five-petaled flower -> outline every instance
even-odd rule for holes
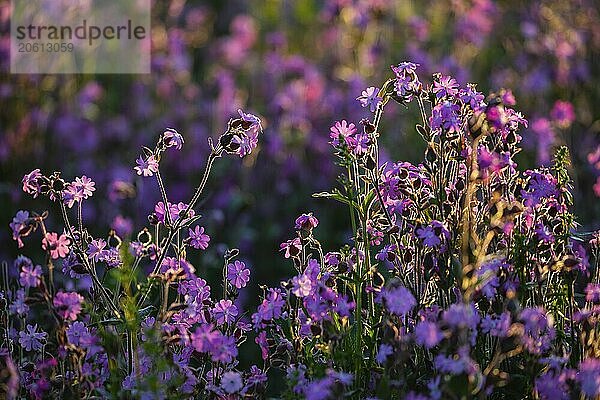
[[[233,304],[231,300],[227,300],[223,299],[216,303],[212,311],[214,318],[219,326],[225,323],[232,323],[235,321],[235,317],[238,315],[238,311],[237,307]]]
[[[19,342],[23,349],[27,351],[37,351],[42,349],[43,344],[46,340],[48,336],[46,332],[37,332],[38,327],[37,324],[33,325],[27,324],[26,330],[19,332]]]
[[[369,107],[370,112],[374,112],[378,106],[383,100],[378,94],[380,90],[376,87],[369,87],[362,91],[361,96],[357,97],[357,99],[361,104],[362,107]]]
[[[230,283],[234,286],[239,289],[245,287],[249,281],[250,271],[246,266],[244,262],[237,260],[233,263],[228,264],[227,269],[227,278]]]
[[[158,171],[159,165],[157,160],[154,155],[149,155],[146,160],[141,155],[136,161],[137,165],[134,168],[138,175],[142,175],[146,177],[148,176],[152,176]]]
[[[205,250],[208,246],[210,241],[210,236],[204,233],[205,231],[204,227],[197,226],[193,229],[189,229],[189,234],[190,244],[193,248]]]
[[[54,232],[48,232],[45,236],[42,241],[42,248],[50,253],[52,259],[62,258],[66,256],[70,251],[69,246],[71,244],[71,240],[64,234],[59,235]]]
[[[97,262],[103,257],[105,249],[107,243],[105,240],[100,238],[101,239],[96,239],[92,240],[88,247],[87,253],[90,258]]]

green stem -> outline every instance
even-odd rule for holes
[[[181,228],[186,218],[194,207],[199,199],[204,189],[211,171],[214,161],[221,156],[223,150],[219,145],[213,149],[208,158],[205,170],[201,181],[192,198],[178,220],[173,225],[169,232],[168,236],[165,242],[165,248],[161,251],[152,274],[156,274],[158,272],[167,252],[167,248]],[[137,302],[138,307],[142,305],[147,298],[153,286],[154,281],[150,281],[148,287]],[[165,214],[169,214],[168,207]]]

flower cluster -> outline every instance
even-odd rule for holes
[[[518,391],[542,398],[567,398],[572,392],[597,397],[599,385],[584,383],[583,378],[597,372],[595,350],[578,351],[597,331],[593,322],[597,311],[597,284],[587,286],[588,307],[575,312],[583,304],[574,297],[584,289],[573,282],[598,279],[597,250],[593,269],[585,249],[573,239],[574,217],[569,213],[571,184],[567,173],[568,155],[565,149],[558,149],[552,167],[520,172],[513,158],[519,151],[520,129],[528,123],[514,108],[515,98],[509,90],[483,97],[472,84],[462,88],[453,77],[436,74],[430,87],[420,83],[415,63],[402,63],[392,68],[394,75],[379,92],[370,86],[357,100],[374,113],[373,119],[360,121],[367,139],[359,152],[356,125],[343,119],[331,127],[330,142],[347,174],[338,179],[342,187],[316,195],[344,203],[350,210],[352,234],[350,243],[337,251],[326,252],[317,238],[319,221],[313,214],[304,214],[295,221],[296,236],[279,245],[284,257],[291,261],[298,274],[264,293],[264,299],[252,319],[263,359],[272,366],[286,369],[289,396],[332,398],[351,394],[350,384],[368,398],[404,398],[435,399],[466,396],[510,396],[513,373],[521,376]],[[404,104],[416,102],[424,119],[415,129],[427,144],[423,162],[417,165],[405,162],[377,164],[381,113],[390,100]],[[519,371],[540,371],[522,377]],[[579,331],[572,328],[582,322],[586,323]]]
[[[250,287],[251,266],[239,258],[239,249],[218,249],[221,258],[193,264],[190,254],[206,255],[213,247],[197,208],[214,164],[226,153],[247,158],[257,147],[262,125],[257,117],[240,111],[217,141],[209,141],[210,152],[199,184],[188,202],[171,202],[160,166],[169,149],[181,150],[185,140],[174,128],[164,131],[153,148],[144,148],[134,171],[155,181],[161,199],[148,214],[148,225],[135,234],[125,223],[102,239],[91,236],[81,209],[96,187],[85,175],[67,185],[58,172],[45,176],[37,169],[23,177],[23,190],[34,197],[46,196],[59,207],[63,222],[62,233],[48,231],[49,214],[19,211],[9,226],[20,248],[38,231],[47,262],[42,266],[23,256],[15,261],[19,282],[0,293],[10,325],[5,331],[0,355],[19,383],[12,389],[35,398],[52,397],[224,398],[229,399],[264,397],[271,377],[285,376],[285,384],[271,385],[283,398],[332,399],[349,397],[427,399],[514,396],[514,392],[541,399],[600,396],[597,316],[600,307],[598,234],[575,236],[568,151],[559,147],[550,166],[520,172],[513,157],[520,151],[520,129],[528,123],[514,108],[516,98],[507,90],[485,96],[472,85],[462,86],[449,75],[435,74],[428,85],[421,82],[417,63],[405,62],[392,67],[393,76],[378,88],[369,86],[356,101],[373,113],[358,126],[344,119],[331,126],[329,139],[343,172],[338,187],[314,197],[334,199],[349,209],[347,244],[327,251],[319,238],[324,225],[314,213],[301,214],[294,222],[295,233],[278,248],[296,273],[272,287],[264,287],[257,310],[247,310],[243,300]],[[383,137],[383,111],[392,103],[417,106],[422,121],[414,128],[426,148],[422,163],[380,162],[379,138]],[[239,359],[245,345],[255,346],[262,362],[245,369]],[[207,267],[220,263],[220,287],[208,282]],[[563,126],[572,116],[563,104],[551,117]],[[34,318],[42,312],[50,316],[41,321]],[[62,276],[53,264],[62,262]]]

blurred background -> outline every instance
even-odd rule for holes
[[[143,145],[152,146],[166,127],[176,128],[187,140],[181,155],[169,151],[163,165],[170,200],[186,201],[197,184],[208,153],[207,137],[217,138],[238,107],[261,116],[265,129],[258,151],[243,160],[229,157],[219,160],[209,182],[201,213],[213,246],[190,259],[201,275],[208,277],[220,274],[222,250],[239,246],[242,259],[250,264],[254,274],[247,300],[252,304],[259,284],[274,284],[293,269],[277,252],[281,242],[292,237],[295,217],[312,210],[321,222],[316,235],[332,248],[349,240],[347,210],[328,200],[310,198],[312,193],[333,187],[338,173],[328,142],[330,125],[341,118],[357,123],[368,114],[355,99],[366,86],[378,86],[391,75],[390,65],[409,60],[421,64],[420,75],[425,82],[437,71],[452,75],[462,84],[475,81],[482,92],[512,88],[518,106],[531,124],[522,134],[524,150],[517,158],[521,169],[549,163],[553,147],[565,143],[572,151],[576,209],[582,229],[598,228],[600,218],[600,15],[596,0],[495,1],[489,0],[318,0],[206,1],[165,0],[152,3],[152,73],[148,75],[9,75],[9,2],[0,2],[0,260],[10,261],[21,252],[34,256],[40,241],[32,241],[19,250],[7,227],[17,210],[49,211],[58,216],[53,204],[41,199],[33,201],[21,192],[22,175],[37,167],[48,173],[59,169],[67,180],[85,174],[96,182],[97,191],[84,210],[89,229],[96,236],[104,236],[112,226],[124,237],[141,230],[159,197],[155,180],[139,178],[132,169]],[[391,106],[384,119],[384,159],[419,162],[425,146],[414,131],[417,110]],[[50,228],[59,231],[61,221],[50,216]]]

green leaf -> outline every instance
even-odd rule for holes
[[[313,197],[318,198],[324,198],[333,199],[348,205],[352,205],[355,206],[357,205],[338,191],[336,190],[333,192],[335,193],[323,192],[313,194]]]

